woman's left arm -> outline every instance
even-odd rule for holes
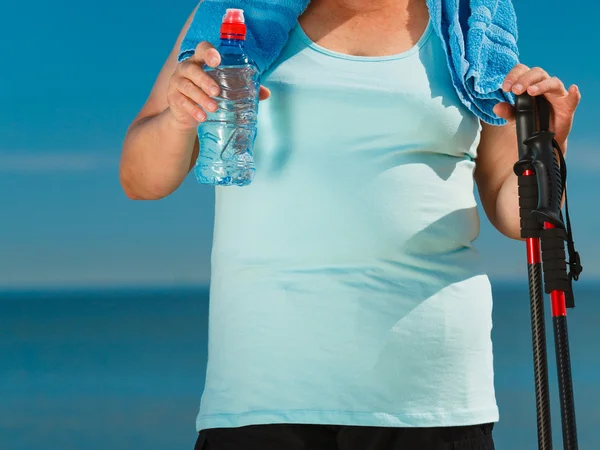
[[[508,124],[500,127],[483,124],[481,139],[476,162],[475,177],[483,207],[491,223],[504,235],[513,239],[520,239],[520,225],[517,176],[513,173],[513,167],[518,158],[518,154],[514,107],[508,103],[500,103],[493,109],[497,115],[507,120]],[[551,105],[552,115],[550,125],[563,152],[566,153],[568,137],[572,127],[575,111],[581,99],[581,95],[577,86],[573,85],[567,90],[560,79],[551,76],[541,68],[530,68],[520,63],[507,75],[502,90],[519,95],[526,92],[532,96],[544,95]]]

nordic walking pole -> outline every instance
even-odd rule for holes
[[[578,450],[576,421],[567,324],[567,308],[573,308],[575,304],[573,299],[572,280],[578,280],[582,269],[578,254],[575,250],[569,215],[569,206],[566,193],[567,168],[560,147],[549,130],[550,116],[550,106],[544,97],[538,97],[534,100],[526,94],[517,99],[517,128],[525,135],[532,130],[531,110],[536,121],[536,132],[519,142],[520,150],[524,153],[515,166],[515,173],[531,176],[532,170],[537,181],[538,201],[537,206],[530,214],[542,228],[540,235],[545,292],[550,294],[552,313],[562,421],[563,445],[565,450]],[[563,193],[565,202],[566,223],[563,222],[562,209]],[[568,273],[565,252],[565,240],[569,251]],[[520,194],[527,194],[528,189],[524,188]]]
[[[567,325],[567,308],[574,307],[572,288],[572,279],[577,280],[582,269],[578,255],[574,248],[566,197],[566,166],[562,152],[554,138],[554,133],[549,131],[550,107],[545,97],[537,97],[539,131],[523,142],[533,151],[533,166],[538,186],[538,207],[531,213],[543,226],[540,236],[542,251],[542,264],[544,276],[545,292],[550,294],[552,311],[561,411],[563,442],[565,450],[578,450],[573,389]],[[565,240],[568,246],[570,272],[567,272],[567,264],[565,252]],[[562,209],[563,194],[565,195],[566,225],[563,221]]]
[[[551,416],[548,375],[542,270],[540,243],[540,236],[542,228],[537,220],[531,214],[538,204],[538,195],[537,180],[533,171],[533,155],[531,149],[523,142],[537,132],[537,111],[535,99],[525,94],[516,97],[516,119],[519,156],[519,161],[514,165],[515,172],[518,177],[519,193],[519,202],[521,222],[521,237],[526,240],[532,332],[533,356],[537,418],[538,450],[552,450]]]

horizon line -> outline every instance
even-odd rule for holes
[[[76,284],[72,285],[66,284],[30,285],[4,285],[0,284],[0,294],[23,293],[48,293],[81,292],[139,291],[142,292],[154,291],[201,290],[210,290],[210,282],[200,283],[185,283],[179,282],[177,283],[118,283],[110,284],[106,283],[102,284]],[[528,281],[527,277],[518,278],[510,277],[500,277],[496,278],[489,276],[492,287],[499,285],[507,286],[528,285]],[[595,277],[590,279],[582,280],[573,283],[575,293],[578,287],[591,285],[592,286],[600,283],[600,277]]]

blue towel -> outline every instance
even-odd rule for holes
[[[514,103],[514,95],[502,92],[501,85],[508,72],[518,63],[517,30],[516,16],[511,0],[427,0],[433,27],[443,44],[451,76],[457,95],[466,107],[484,122],[495,125],[504,125],[506,121],[493,114],[493,107],[499,102]],[[290,31],[296,26],[298,18],[307,7],[309,0],[204,0],[199,6],[180,48],[179,61],[183,61],[192,55],[197,44],[202,41],[208,41],[217,46],[219,42],[221,20],[227,8],[244,8],[247,27],[246,47],[249,55],[256,63],[261,73],[267,70],[278,56],[287,41]]]
[[[508,72],[519,63],[517,21],[516,16],[511,0],[427,0],[428,6],[435,30],[443,44],[455,89],[462,102],[484,122],[495,125],[502,125],[507,122],[493,113],[493,107],[499,102],[508,102],[514,105],[514,96],[503,92],[501,86]]]

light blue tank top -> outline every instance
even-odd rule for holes
[[[297,26],[279,58],[262,80],[273,96],[260,104],[258,137],[255,148],[256,177],[249,187],[217,187],[210,306],[208,367],[196,429],[275,423],[298,423],[414,427],[465,425],[499,420],[494,391],[491,334],[492,291],[473,243],[480,231],[472,178],[481,129],[478,120],[462,106],[454,91],[440,42],[430,26],[412,50],[390,57],[354,57],[329,51],[313,43]]]

